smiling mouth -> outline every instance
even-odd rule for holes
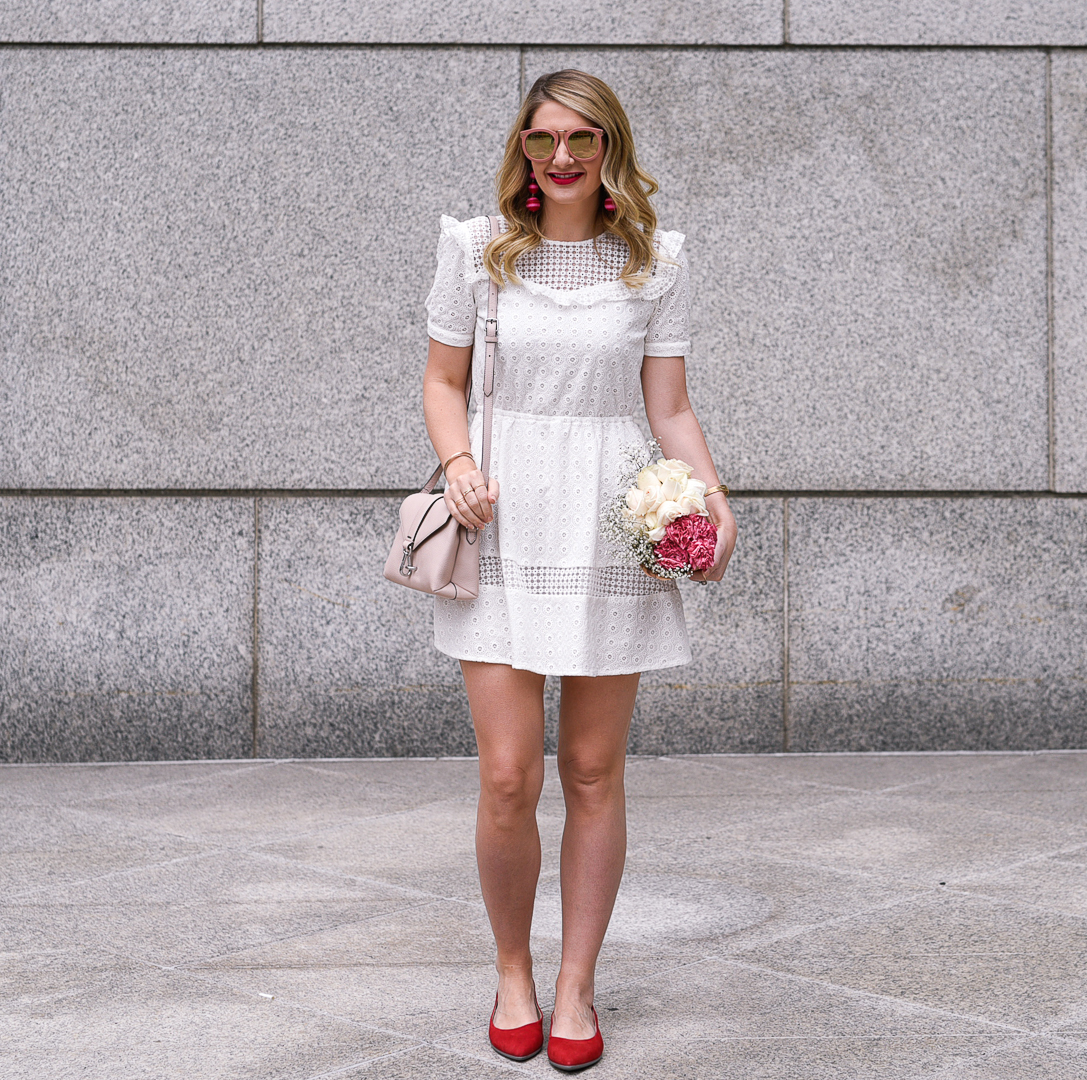
[[[584,174],[581,172],[570,172],[566,173],[551,173],[547,174],[549,179],[555,183],[562,185],[572,183],[581,178]]]

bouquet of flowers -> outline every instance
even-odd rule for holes
[[[717,539],[717,529],[709,519],[704,500],[706,483],[691,478],[693,467],[678,459],[652,458],[663,453],[658,439],[647,442],[648,456],[627,450],[626,455],[632,470],[623,480],[625,490],[607,506],[601,516],[601,534],[629,555],[631,562],[660,577],[674,579],[689,578],[693,572],[712,568]]]

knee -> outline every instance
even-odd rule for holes
[[[559,772],[565,799],[568,806],[573,803],[580,809],[590,811],[612,805],[616,799],[623,798],[623,761],[613,762],[573,756],[559,760]]]
[[[511,820],[534,813],[542,786],[542,771],[512,763],[495,763],[480,769],[482,802],[496,821]]]

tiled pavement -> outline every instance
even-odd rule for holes
[[[472,760],[318,760],[1,767],[0,1072],[6,1080],[294,1078],[473,1078],[554,1075],[543,1056],[521,1066],[490,1051],[484,1031],[494,988],[491,945],[472,860],[476,765]],[[599,967],[597,998],[607,1048],[596,1078],[1066,1080],[1087,1078],[1087,752],[722,756],[631,759],[628,773],[630,845],[626,877]],[[539,816],[546,852],[535,925],[538,984],[546,1013],[558,957],[557,849],[562,821],[562,799],[551,759]]]

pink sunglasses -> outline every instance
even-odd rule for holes
[[[573,129],[557,131],[545,128],[524,129],[520,133],[521,141],[524,154],[532,161],[541,162],[550,160],[556,153],[560,142],[564,142],[571,157],[579,161],[586,162],[594,160],[603,150],[605,130],[588,126]]]

